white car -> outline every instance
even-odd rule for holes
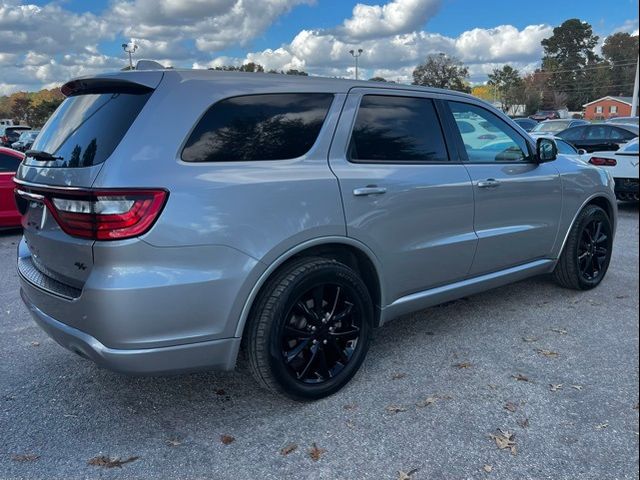
[[[615,189],[616,197],[620,200],[639,200],[639,148],[638,137],[623,145],[619,150],[615,151],[594,152],[588,155],[588,162],[594,165],[606,168],[611,174],[615,181]]]

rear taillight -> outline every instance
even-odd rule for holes
[[[5,143],[9,142],[8,141],[8,137],[5,135],[1,136],[0,137],[0,142]]]
[[[616,166],[618,162],[614,159],[602,157],[591,157],[589,161],[589,163],[590,163],[597,166]]]
[[[49,188],[41,189],[26,188],[18,184],[16,196],[28,200],[40,201],[45,204],[63,231],[72,236],[96,240],[116,240],[136,237],[148,231],[160,214],[168,196],[168,192],[161,189],[99,190],[73,190]]]

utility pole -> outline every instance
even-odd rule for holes
[[[130,43],[123,43],[122,46],[123,50],[127,53],[128,53],[130,70],[133,70],[132,54],[137,50],[138,46],[132,39]]]
[[[358,80],[358,58],[362,55],[363,51],[363,49],[359,49],[358,48],[357,53],[353,49],[348,52],[354,57],[355,61],[355,79]]]
[[[638,116],[638,107],[639,85],[639,78],[640,56],[637,60],[635,80],[634,85],[632,101],[631,116]]]

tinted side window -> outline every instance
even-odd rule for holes
[[[556,145],[559,153],[562,154],[574,155],[577,154],[577,150],[571,145],[561,140],[556,140]]]
[[[468,161],[480,163],[493,162],[521,162],[528,161],[530,156],[526,141],[516,131],[494,114],[478,106],[457,102],[448,102],[466,150]],[[465,124],[470,124],[474,127],[471,131]]]
[[[17,169],[21,161],[20,159],[13,156],[0,153],[0,173],[12,172],[16,172]]]
[[[574,141],[582,139],[584,131],[585,131],[585,127],[575,127],[566,130],[558,135],[568,141]]]
[[[621,140],[629,140],[636,137],[637,136],[633,133],[627,130],[619,128],[613,127],[611,127],[610,138],[609,136],[610,139]]]
[[[364,95],[361,101],[351,139],[349,156],[352,161],[373,162],[441,162],[448,160],[446,149],[440,124],[432,100],[423,98],[375,95]]]
[[[598,140],[607,138],[607,132],[608,128],[603,126],[597,125],[587,127],[585,139],[590,140]]]
[[[196,126],[186,143],[181,155],[182,161],[193,162],[218,162],[292,159],[303,155],[308,152],[316,140],[333,99],[333,94],[312,93],[310,94],[268,94],[241,96],[223,100],[211,106]]]

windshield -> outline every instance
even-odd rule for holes
[[[569,127],[569,122],[558,121],[556,122],[542,122],[535,126],[532,130],[532,132],[559,132]]]
[[[111,154],[124,136],[151,94],[101,93],[103,94],[87,94],[68,97],[58,108],[47,122],[31,148],[35,150],[43,151],[61,158],[57,160],[46,162],[47,166],[66,167],[83,167],[95,165],[104,162]],[[27,157],[25,164],[43,165],[34,157]]]

